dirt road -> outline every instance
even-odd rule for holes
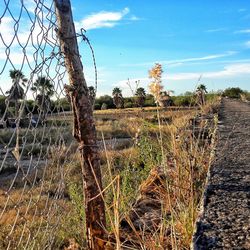
[[[193,249],[197,250],[204,249],[237,249],[239,250],[250,249],[250,104],[240,102],[235,100],[223,99],[219,115],[218,137],[218,142],[216,150],[215,160],[211,167],[209,175],[207,189],[204,198],[204,209],[199,221],[197,223],[197,231],[194,236]]]

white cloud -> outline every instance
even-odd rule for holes
[[[243,17],[241,18],[245,20],[246,20],[250,19],[250,14],[248,14]]]
[[[241,8],[237,10],[239,11],[237,12],[244,12],[248,10],[245,8]]]
[[[213,79],[233,77],[235,76],[250,75],[250,63],[240,63],[238,64],[233,64],[226,66],[221,70],[220,71],[200,72],[174,73],[167,74],[163,76],[162,80],[171,81],[195,80],[197,80],[202,74],[202,78]],[[147,87],[150,81],[150,79],[143,77],[135,79],[130,79],[130,82],[134,82],[136,80],[140,80],[140,81],[143,85],[143,87]],[[127,84],[127,80],[123,80],[113,85],[123,88],[126,92],[129,89]]]
[[[14,22],[12,18],[8,16],[6,17],[1,18],[0,28],[1,32],[0,33],[1,37],[0,44],[0,48],[5,48],[6,46],[5,47],[4,43],[8,45],[11,43],[14,38],[14,29],[13,31]]]
[[[135,21],[142,20],[142,19],[134,15],[133,15],[130,17],[129,18],[130,21]]]
[[[41,27],[40,23],[31,21],[24,18],[20,19],[18,30],[15,30],[17,26],[13,18],[9,16],[4,16],[6,17],[1,18],[0,29],[0,49],[6,48],[9,45],[12,50],[18,47],[25,47],[26,49],[30,46],[36,46],[39,41],[41,47],[41,40],[43,44],[47,40],[53,41],[52,34],[53,30],[48,28],[49,24],[46,19],[43,23],[44,27]],[[26,25],[22,25],[23,22]]]
[[[228,30],[226,28],[217,28],[213,29],[211,29],[204,31],[208,33],[212,33]]]
[[[244,74],[250,74],[250,63],[244,63],[240,64],[235,64],[229,65],[224,67],[224,69],[220,71],[204,72],[199,72],[195,73],[189,72],[191,73],[185,73],[169,74],[165,77],[164,78],[164,79],[169,80],[177,80],[175,81],[181,80],[185,80],[198,79],[198,77],[202,74],[203,77],[206,78],[212,78],[214,79],[219,78],[223,78],[241,75]]]
[[[196,57],[183,59],[168,61],[163,61],[163,63],[169,64],[176,63],[193,62],[201,61],[205,61],[209,60],[216,59],[229,56],[233,55],[237,53],[236,51],[228,51],[228,52],[221,54],[216,54],[200,57]]]
[[[174,89],[175,93],[178,94],[185,92],[186,88],[194,89],[197,82],[202,74],[202,81],[212,89],[216,89],[223,88],[227,86],[228,81],[236,81],[240,79],[250,79],[250,62],[247,63],[241,63],[229,64],[220,70],[215,71],[199,72],[191,72],[169,73],[164,73],[162,79],[163,80],[162,84],[166,90],[170,89]],[[140,87],[144,87],[147,91],[148,86],[151,81],[148,77],[144,75],[138,76],[137,78],[129,79],[133,89],[135,86],[135,81],[140,80]],[[112,88],[115,87],[120,87],[122,90],[124,96],[131,96],[131,91],[127,83],[127,79],[126,79],[115,82],[117,83],[112,84]],[[220,82],[220,85],[215,85],[216,82]],[[110,84],[109,87],[106,93],[110,90]]]
[[[234,32],[234,33],[239,34],[239,33],[246,34],[250,33],[250,29],[242,29],[244,30],[239,30]]]
[[[176,81],[183,80],[187,80],[198,79],[198,77],[202,74],[200,73],[177,73],[175,74],[168,74],[165,78],[164,76],[163,80],[172,80]]]
[[[131,87],[130,89],[129,85],[128,84],[128,79],[119,81],[111,86],[116,87],[122,88],[123,96],[131,96],[132,94],[131,88],[134,91],[135,91],[136,86],[135,81],[137,81],[139,80],[140,82],[138,86],[138,87],[142,87],[146,89],[147,89],[149,84],[151,80],[148,78],[142,77],[138,77],[140,78],[129,79],[129,80]]]
[[[7,15],[1,18],[0,29],[0,61],[4,61],[9,60],[12,64],[16,65],[20,65],[29,63],[34,63],[34,56],[37,60],[38,65],[40,61],[44,60],[44,58],[50,55],[50,50],[48,45],[45,50],[45,44],[49,41],[55,41],[52,35],[53,31],[51,27],[49,30],[49,24],[47,20],[44,20],[43,24],[46,28],[41,27],[39,21],[33,22],[25,17],[22,17],[19,22],[19,26],[16,25],[16,23],[12,17]],[[44,49],[44,54],[40,53]],[[18,30],[15,29],[18,27]],[[28,5],[25,6],[28,7]]]
[[[50,0],[37,1],[31,0],[23,0],[23,6],[27,9],[30,14],[41,15],[41,14],[40,10],[39,13],[35,13],[37,7],[39,7],[39,9],[43,8],[43,14],[49,10],[47,9],[49,9],[53,6],[53,2]],[[45,7],[45,8],[43,7],[44,5]]]
[[[129,79],[130,84],[133,88],[133,84],[136,82],[134,81],[138,81],[139,79],[140,83],[147,82],[151,81],[150,80],[149,78],[141,77],[143,78],[139,78]],[[122,80],[115,84],[113,84],[114,88],[116,86],[123,88],[127,88],[129,89],[128,83],[128,79],[124,80]]]
[[[249,48],[250,48],[250,41],[247,41],[245,44],[246,47]]]
[[[36,6],[37,5],[34,0],[24,0],[23,3],[23,4],[27,10],[31,13],[34,13]]]
[[[234,55],[238,53],[237,51],[227,51],[227,52],[220,54],[214,54],[201,57],[194,57],[181,59],[171,60],[166,60],[160,61],[158,62],[165,65],[168,67],[175,67],[183,65],[183,64],[188,62],[191,63],[196,62],[207,61],[215,59],[217,59]],[[150,66],[154,65],[155,62],[144,62],[146,63],[128,64],[123,64],[119,66],[129,67],[132,66],[132,67],[137,66]]]
[[[125,7],[127,8],[125,8],[119,12],[111,12],[103,11],[96,13],[90,15],[78,22],[75,22],[76,28],[78,30],[81,28],[83,28],[87,30],[102,28],[111,28],[117,25],[123,18],[125,16],[130,12],[129,8]]]
[[[34,60],[32,54],[28,53],[24,54],[22,50],[21,49],[17,49],[13,50],[9,53],[7,53],[2,49],[0,49],[0,60],[4,60],[5,61],[8,57],[8,60],[15,64],[16,65],[21,65],[28,60],[29,63],[32,63]]]
[[[174,63],[170,63],[166,66],[169,68],[172,68],[181,66],[185,63],[181,62],[172,62]]]

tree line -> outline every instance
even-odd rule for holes
[[[26,100],[24,111],[25,113],[40,114],[42,120],[46,118],[48,111],[52,113],[67,111],[71,110],[70,100],[66,97],[68,96],[55,100],[51,97],[55,94],[54,87],[50,80],[44,76],[39,76],[32,85],[31,90],[35,97],[34,100]],[[133,94],[133,96],[128,97],[124,97],[121,88],[115,87],[112,91],[112,95],[104,95],[96,98],[96,92],[93,86],[89,86],[89,97],[95,110],[101,110],[118,108],[153,107],[157,105],[153,94],[149,93],[142,87],[138,87]],[[243,90],[237,87],[228,88],[223,91],[208,93],[205,85],[200,83],[195,92],[190,92],[188,91],[178,96],[171,96],[168,91],[160,91],[158,96],[159,106],[165,107],[170,106],[193,106],[197,105],[197,98],[202,105],[206,100],[213,98],[218,95],[226,96],[232,98],[240,98],[244,95],[249,100],[249,92]],[[20,104],[24,99],[25,95],[24,87],[27,85],[28,80],[20,70],[10,70],[9,75],[12,80],[12,85],[6,93],[6,96],[0,96],[0,114],[3,115],[7,106],[14,118],[18,117],[18,112]]]
[[[10,114],[15,118],[17,118],[19,114],[18,113],[20,109],[20,104],[25,98],[26,93],[25,92],[24,87],[26,87],[28,80],[25,76],[21,70],[14,69],[9,71],[9,75],[12,81],[12,85],[8,91],[6,92],[6,96],[0,96],[0,110],[2,114],[4,113],[6,108],[8,108]],[[35,101],[27,101],[27,105],[25,107],[27,112],[36,112],[34,113],[40,112],[42,117],[45,118],[46,112],[50,109],[51,105],[51,98],[54,93],[54,89],[53,85],[49,79],[44,76],[39,76],[32,85],[31,90],[35,96]]]

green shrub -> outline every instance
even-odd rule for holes
[[[243,90],[238,87],[231,87],[233,88],[228,88],[224,90],[223,94],[224,98],[225,96],[231,98],[235,98],[239,99],[241,94],[245,93],[244,92]]]
[[[36,105],[34,100],[27,100],[25,103],[25,112],[26,114],[31,113],[36,114],[40,113],[38,111],[38,106]]]
[[[213,101],[217,99],[219,95],[220,94],[214,93],[208,93],[208,95],[207,93],[205,97],[206,101]]]
[[[107,108],[107,104],[106,103],[102,103],[101,108],[101,110],[106,110]]]
[[[124,108],[133,108],[134,104],[131,102],[125,102],[124,104]]]
[[[144,107],[152,107],[156,106],[156,105],[153,95],[149,94],[147,94],[146,97],[144,104]]]
[[[105,103],[107,105],[107,109],[115,108],[115,105],[113,103],[113,99],[112,97],[108,95],[103,95],[105,96],[101,96],[98,98],[96,98],[95,103],[95,105],[102,107],[103,104]]]
[[[194,97],[192,96],[176,96],[172,97],[172,98],[174,106],[194,106],[196,103],[196,101]]]
[[[94,108],[94,110],[100,110],[101,108],[101,104],[99,103],[95,103]]]
[[[55,101],[54,101],[52,106],[55,106],[51,108],[53,111],[53,108],[55,112],[57,112],[70,111],[71,109],[71,105],[68,99],[66,98],[63,98],[59,99]]]

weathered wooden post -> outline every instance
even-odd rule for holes
[[[72,14],[70,0],[54,0],[56,12],[58,28],[58,35],[60,42],[61,51],[65,59],[65,65],[67,69],[69,78],[69,85],[65,87],[71,100],[74,118],[74,127],[73,131],[74,137],[78,140],[80,147],[79,147],[81,154],[84,191],[87,235],[88,245],[90,249],[104,249],[105,228],[106,224],[105,215],[105,208],[103,199],[100,190],[102,190],[102,185],[99,153],[97,145],[96,132],[93,116],[92,105],[89,99],[86,81],[84,77],[82,64],[80,58],[74,24]]]

